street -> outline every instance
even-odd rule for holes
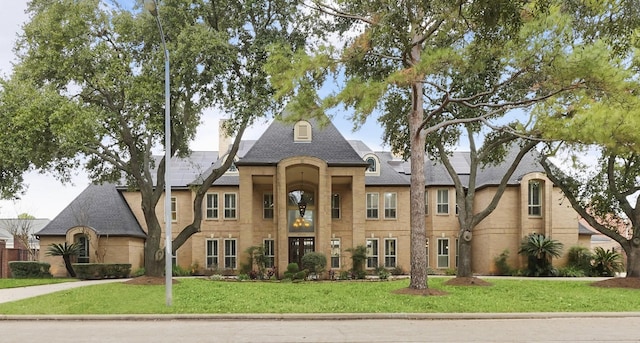
[[[182,319],[164,320],[6,320],[1,323],[3,330],[0,342],[31,342],[42,341],[50,343],[91,342],[363,342],[520,342],[640,342],[637,329],[640,325],[640,316],[624,317],[569,317],[521,319],[391,319],[337,320],[271,320],[265,319],[243,320]]]

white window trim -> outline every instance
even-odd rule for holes
[[[397,193],[393,192],[386,192],[383,194],[384,200],[384,214],[383,212],[384,219],[396,219],[398,218],[397,207]],[[387,210],[393,210],[395,214],[392,216],[387,216]],[[392,204],[388,204],[387,199],[388,201],[387,195],[391,196],[389,201],[393,200],[393,206],[389,206]]]
[[[543,213],[542,198],[542,187],[543,183],[539,180],[535,179],[536,180],[530,180],[527,185],[527,213],[529,217],[536,218],[541,218]],[[536,204],[533,203],[533,197],[532,188],[534,184],[537,184],[537,189],[538,203]],[[532,214],[532,209],[537,208],[540,214]]]
[[[379,193],[377,192],[367,192],[365,196],[366,196],[365,209],[365,218],[368,220],[375,220],[380,218],[379,197]],[[369,210],[373,210],[375,209],[376,211],[376,216],[374,217],[370,217],[369,214]],[[369,203],[369,199],[374,197],[375,194],[376,201],[371,201],[373,202]],[[368,206],[371,205],[371,207]]]
[[[178,220],[178,204],[177,197],[172,196],[171,199],[171,217],[172,223],[176,223]],[[175,217],[174,215],[175,213]]]
[[[448,215],[449,213],[449,206],[450,208],[449,199],[449,189],[438,189],[437,192],[436,215]],[[445,202],[441,202],[440,195],[442,194],[446,194],[447,195],[446,204]],[[446,205],[446,212],[441,212],[440,210],[440,206],[443,206]]]
[[[425,216],[429,215],[429,191],[425,189],[424,197],[425,211]]]
[[[303,120],[299,120],[294,126],[294,142],[312,142],[312,126],[310,122]]]
[[[397,238],[385,238],[384,241],[384,248],[383,246],[384,252],[384,264],[385,268],[395,268],[398,264],[398,259],[397,255],[398,245]],[[393,254],[389,254],[387,250],[387,242],[388,242],[391,241],[395,242],[394,245],[394,250]],[[387,258],[391,258],[389,257],[394,257],[394,265],[392,266],[387,266]]]
[[[330,269],[339,269],[342,267],[341,262],[342,262],[340,257],[341,253],[341,239],[339,238],[331,238],[330,243],[330,259],[329,263]],[[338,267],[333,267],[333,263],[332,262],[334,258],[337,258],[338,263]],[[334,249],[337,249],[338,252],[337,255],[334,255]],[[338,242],[335,245],[334,242]]]
[[[436,261],[437,265],[437,268],[449,268],[450,264],[450,249],[449,238],[438,238],[437,241],[437,257]],[[447,249],[446,254],[442,254],[440,250],[440,242],[444,241],[448,242],[447,243]],[[440,263],[440,257],[444,257],[445,255],[447,259],[447,265],[443,267]]]
[[[205,220],[216,220],[220,218],[220,198],[218,193],[212,192],[206,193],[204,206],[205,208]],[[208,202],[209,196],[213,196],[216,198],[217,206],[215,207],[208,207]],[[215,210],[215,216],[210,217],[208,214],[209,210]]]
[[[211,239],[211,238],[205,240],[205,268],[210,269],[219,268],[220,264],[219,257],[220,247],[219,243],[219,239]],[[215,254],[209,255],[208,252],[209,242],[215,242]],[[215,258],[215,262],[216,260],[215,266],[209,266],[208,263],[209,258]]]
[[[271,238],[266,238],[268,239],[263,239],[263,242],[264,254],[267,259],[271,259],[273,262],[273,268],[276,264],[276,258],[275,239]],[[270,244],[273,249],[273,253],[271,255],[271,252],[266,250],[267,242],[268,242],[272,243]]]
[[[233,238],[223,239],[223,261],[224,269],[230,269],[234,270],[237,269],[238,263],[238,252],[237,254],[238,246],[237,239]],[[230,241],[234,242],[234,247],[235,253],[233,254],[228,254],[227,251],[227,242],[228,242]],[[228,266],[227,263],[227,258],[234,258],[234,261],[233,266]]]
[[[366,261],[366,269],[373,269],[377,268],[380,263],[380,251],[379,239],[377,238],[367,238],[366,241],[367,252],[366,253],[367,260]],[[369,243],[374,241],[377,243],[375,244],[376,248],[374,252],[372,248],[371,254],[368,247]],[[371,258],[375,258],[377,262],[375,266],[370,266],[369,263],[369,259]]]
[[[263,206],[263,219],[269,220],[273,220],[275,216],[275,198],[273,193],[271,192],[267,192],[263,193],[263,202],[262,200]],[[266,207],[265,197],[267,196],[270,195],[271,197],[270,202],[271,200],[271,208]],[[267,210],[269,210],[270,208],[271,212],[272,210],[271,217],[268,217],[265,215]]]
[[[226,220],[236,220],[238,217],[238,198],[237,193],[233,192],[226,192],[224,193],[223,194],[223,218]],[[227,208],[226,199],[227,194],[228,195],[234,195],[234,205],[236,206]],[[233,209],[235,215],[232,217],[227,217],[227,209]]]
[[[374,176],[379,176],[380,174],[380,168],[381,166],[380,161],[377,155],[373,154],[366,154],[363,158],[364,161],[368,163],[368,161],[371,157],[373,160],[375,165],[375,169],[374,171],[370,171],[370,167],[368,165],[366,170],[365,171],[365,175]]]

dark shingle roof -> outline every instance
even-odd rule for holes
[[[146,237],[145,233],[138,222],[121,194],[113,184],[102,184],[104,185],[91,184],[82,192],[59,214],[47,225],[35,234],[41,236],[52,236],[65,235],[70,228],[78,226],[85,226],[93,228],[99,235]]]
[[[253,146],[236,164],[241,165],[274,165],[285,158],[296,156],[306,156],[315,157],[325,161],[330,165],[361,166],[365,167],[367,165],[332,123],[328,123],[325,127],[321,127],[315,120],[309,120],[312,127],[312,140],[308,142],[294,142],[293,125],[274,120]]]

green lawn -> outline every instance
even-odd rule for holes
[[[0,289],[22,287],[49,284],[78,281],[77,279],[59,278],[53,278],[31,279],[24,279],[4,278],[0,278]]]
[[[487,287],[471,286],[444,286],[445,278],[429,278],[429,287],[449,292],[447,296],[417,296],[393,294],[391,291],[409,286],[407,280],[380,282],[309,282],[299,283],[277,282],[227,282],[198,279],[183,279],[173,286],[173,307],[165,306],[165,286],[140,286],[117,283],[88,286],[6,304],[0,304],[0,314],[100,314],[255,313],[433,313],[466,312],[575,312],[640,311],[640,290],[589,287],[589,282],[581,281],[512,280],[506,279],[491,280],[493,286]]]

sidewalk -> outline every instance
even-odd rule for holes
[[[130,279],[107,279],[105,280],[88,280],[42,285],[24,287],[0,289],[0,303],[5,303],[42,295],[64,290],[97,284],[119,282],[123,282]]]

